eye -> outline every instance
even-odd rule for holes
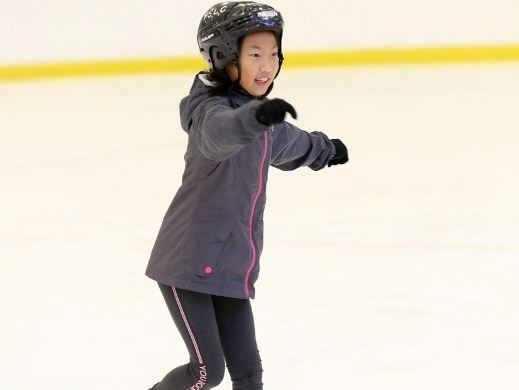
[[[274,57],[278,57],[278,52],[275,52],[271,55]]]
[[[261,56],[257,53],[253,53],[249,55],[252,57],[258,58]]]

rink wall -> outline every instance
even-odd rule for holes
[[[360,1],[328,0],[306,3],[296,0],[273,0],[268,2],[281,11],[285,19],[284,49],[287,55],[287,66],[351,65],[356,64],[519,60],[519,0],[439,0],[424,2],[413,0],[395,0],[389,5],[385,0],[364,0]],[[0,20],[0,79],[8,79],[140,72],[191,71],[202,66],[196,47],[196,31],[201,15],[215,2],[204,0],[177,1],[156,0],[149,2],[133,0],[69,0],[65,2],[53,0],[20,0],[4,5]]]

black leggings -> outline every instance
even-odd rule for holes
[[[190,363],[174,369],[151,389],[156,390],[200,390],[212,389],[222,382],[225,371],[225,361],[233,384],[233,390],[262,390],[262,367],[256,340],[253,315],[249,299],[239,299],[203,294],[168,286],[158,283],[172,317],[185,343],[190,355]]]

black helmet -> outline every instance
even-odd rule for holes
[[[281,14],[269,5],[248,1],[240,2],[223,2],[215,5],[202,17],[199,27],[197,37],[200,52],[209,65],[210,70],[221,69],[230,64],[237,63],[239,54],[239,43],[241,38],[250,33],[261,31],[272,31],[275,35],[278,44],[279,62],[280,68],[283,61],[281,46],[284,22]]]

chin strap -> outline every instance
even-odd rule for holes
[[[280,72],[284,59],[283,55],[281,53],[279,56],[279,65],[278,70],[274,78],[275,79],[276,79]]]

